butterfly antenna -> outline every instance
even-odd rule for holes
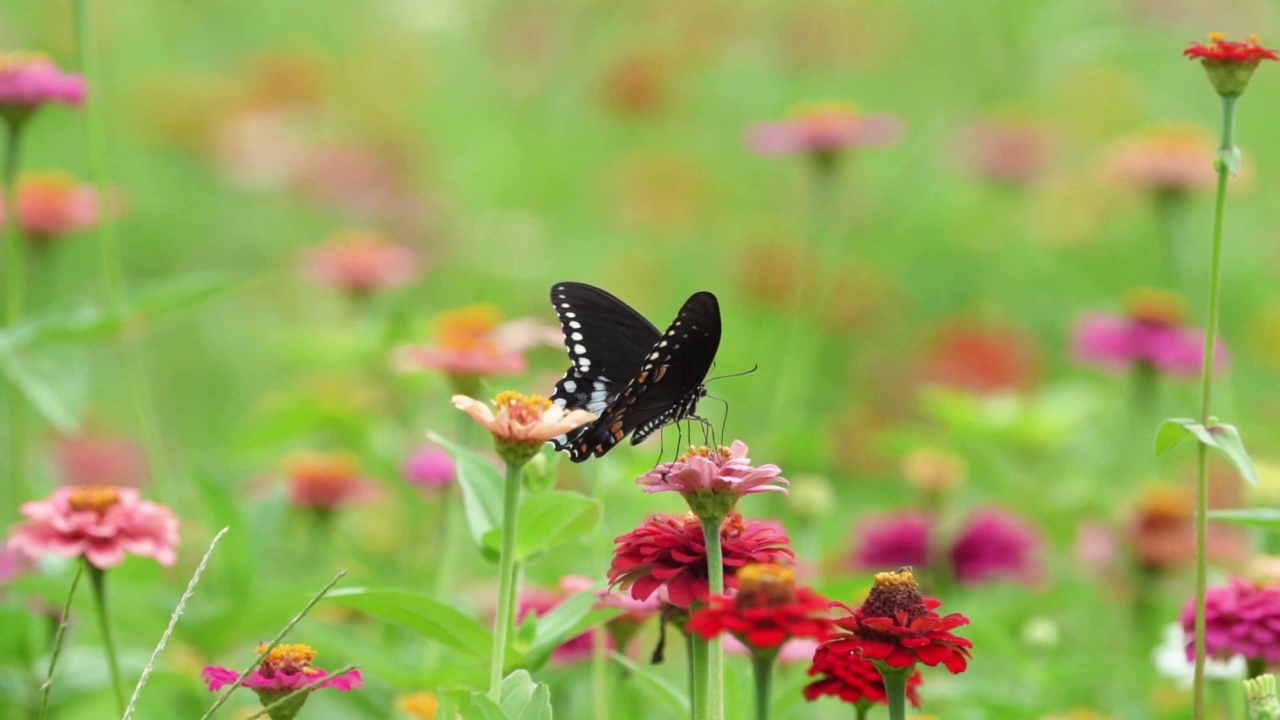
[[[756,364],[750,369],[745,371],[718,376],[710,378],[704,381],[704,384],[717,380],[738,377],[749,375],[757,371],[759,366]]]

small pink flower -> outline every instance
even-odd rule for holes
[[[563,342],[559,329],[536,320],[526,318],[500,323],[500,311],[493,305],[476,305],[453,310],[437,316],[433,322],[434,345],[425,346],[406,346],[397,350],[392,362],[393,366],[402,371],[429,369],[444,371],[452,376],[473,378],[497,375],[509,375],[523,373],[528,365],[523,352],[538,345],[559,348]]]
[[[1191,377],[1200,375],[1203,365],[1204,342],[1202,332],[1182,325],[1177,297],[1162,291],[1139,289],[1130,292],[1128,300],[1129,311],[1127,316],[1091,312],[1077,322],[1073,335],[1073,352],[1078,361],[1122,373],[1144,364],[1155,370],[1177,377]],[[1215,372],[1223,368],[1229,360],[1229,352],[1220,341],[1215,348]]]
[[[148,480],[148,467],[147,458],[141,444],[132,439],[104,434],[83,433],[60,436],[53,441],[52,453],[54,466],[65,483],[71,485],[143,486]]]
[[[318,682],[316,686],[295,701],[286,702],[279,715],[273,713],[272,717],[291,718],[295,716],[311,692],[322,689],[349,691],[363,688],[363,677],[358,669],[330,677],[327,671],[311,666],[317,652],[309,646],[302,644],[285,644],[274,647],[255,669],[246,676],[242,686],[255,692],[264,706],[270,705],[299,689]],[[241,676],[232,669],[219,666],[207,666],[201,673],[211,692],[216,692],[225,686],[233,684]],[[259,646],[258,653],[266,647]]]
[[[77,74],[63,73],[51,59],[41,54],[8,52],[0,54],[0,115],[19,119],[40,106],[49,103],[56,103],[78,106],[83,102],[86,92],[86,85],[83,77]]]
[[[176,560],[179,522],[167,507],[141,499],[136,488],[82,485],[57,488],[48,499],[24,503],[20,510],[27,520],[12,528],[5,547],[34,558],[47,553],[69,558],[83,557],[95,567],[105,570],[120,564],[127,553],[154,559],[162,565],[171,566]]]
[[[509,390],[498,394],[493,402],[497,410],[496,416],[488,404],[463,395],[454,395],[452,400],[455,407],[465,412],[483,426],[499,440],[509,442],[542,444],[594,420],[596,416],[580,408],[568,412],[540,396],[525,396]]]
[[[935,521],[923,513],[908,512],[900,514],[871,519],[859,525],[852,562],[853,567],[860,570],[874,570],[886,567],[897,567],[910,566],[918,569],[929,566]]]
[[[424,446],[415,450],[405,462],[402,471],[407,480],[425,490],[437,491],[449,487],[456,479],[456,464],[451,454],[441,447]]]
[[[307,274],[318,283],[339,289],[357,296],[365,296],[375,291],[407,284],[417,278],[419,261],[416,253],[408,247],[396,244],[377,233],[353,230],[347,230],[337,234],[307,255],[305,266]]]
[[[950,552],[953,573],[958,583],[967,586],[1004,578],[1033,586],[1040,580],[1042,568],[1037,555],[1044,544],[1039,533],[1026,521],[1010,512],[997,508],[988,508],[977,512],[970,518],[955,540]]]
[[[289,501],[297,506],[323,510],[329,510],[352,504],[370,502],[378,496],[376,485],[361,475],[358,458],[351,453],[337,452],[297,451],[285,459],[285,471],[289,489]]]
[[[1195,125],[1171,124],[1151,128],[1142,135],[1122,142],[1112,149],[1108,160],[1112,174],[1122,183],[1144,190],[1161,193],[1184,193],[1213,186],[1216,181],[1216,172],[1213,167],[1214,153],[1214,139],[1204,129]]]
[[[30,570],[34,564],[30,558],[11,549],[6,546],[0,546],[0,586],[4,585]]]
[[[100,211],[98,195],[92,186],[82,184],[71,174],[59,172],[43,172],[39,173],[25,173],[19,178],[17,198],[19,222],[25,234],[34,242],[48,242],[95,226],[99,222]],[[7,208],[0,206],[0,221],[7,216]]]
[[[864,115],[851,105],[837,102],[807,104],[797,108],[789,120],[755,125],[748,130],[749,145],[760,155],[783,155],[805,153],[828,158],[848,147],[869,147],[889,145],[897,141],[901,133],[900,123],[895,117],[888,115]]]
[[[964,160],[970,174],[988,182],[1010,186],[1025,185],[1042,176],[1051,161],[1052,149],[1049,136],[1045,128],[1031,122],[1007,118],[988,118],[974,124],[967,129],[962,145],[966,153]]]
[[[777,465],[770,464],[754,467],[747,456],[748,446],[740,440],[735,440],[731,447],[712,450],[705,447],[695,448],[674,462],[662,464],[635,480],[647,492],[675,491],[685,495],[707,493],[741,495],[772,491],[787,492],[788,481],[780,476],[781,470]]]

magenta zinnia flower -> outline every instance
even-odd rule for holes
[[[417,449],[406,459],[402,471],[407,480],[425,490],[436,491],[449,487],[456,479],[456,463],[449,452],[439,447],[424,446]]]
[[[47,553],[69,558],[83,557],[96,568],[103,570],[119,565],[127,554],[149,557],[168,567],[176,561],[179,521],[166,506],[143,500],[136,488],[88,485],[57,488],[48,499],[24,503],[20,510],[27,520],[13,527],[6,544],[7,548],[34,558]]]
[[[254,690],[263,706],[268,706],[299,689],[319,681],[323,681],[310,691],[299,695],[272,714],[272,718],[293,718],[313,691],[321,689],[334,689],[340,691],[360,689],[364,683],[361,673],[356,669],[332,677],[324,670],[311,666],[317,651],[304,644],[277,645],[245,679],[241,686]],[[212,693],[234,683],[239,677],[237,672],[226,667],[208,666],[201,672]],[[261,653],[265,646],[259,646],[257,652]]]
[[[1251,583],[1239,578],[1233,578],[1227,585],[1208,588],[1206,599],[1206,653],[1213,658],[1226,659],[1238,654],[1251,661],[1260,660],[1269,664],[1280,662],[1280,586]],[[1193,660],[1195,652],[1194,631],[1195,603],[1193,598],[1183,608],[1180,619],[1188,640],[1187,657]]]
[[[1129,311],[1127,317],[1100,313],[1087,314],[1077,325],[1073,335],[1073,348],[1076,358],[1083,363],[1100,366],[1116,372],[1127,372],[1138,366],[1145,366],[1176,377],[1195,377],[1202,372],[1204,347],[1203,332],[1182,326],[1179,302],[1176,297],[1162,291],[1136,290],[1128,298]],[[1216,347],[1214,369],[1219,370],[1228,362],[1228,352],[1220,339]]]
[[[674,462],[662,464],[635,480],[647,492],[675,491],[687,496],[703,494],[729,494],[737,496],[770,491],[787,492],[788,481],[780,475],[780,467],[770,464],[754,467],[747,456],[748,446],[740,440],[734,440],[731,447],[712,450],[705,447],[694,448]]]
[[[952,569],[959,584],[974,584],[999,579],[1012,579],[1033,585],[1039,578],[1040,570],[1037,553],[1041,545],[1040,535],[1026,522],[1009,512],[993,508],[980,511],[973,516],[959,534],[951,550]]]
[[[615,539],[617,546],[608,576],[611,585],[629,589],[633,599],[644,600],[664,586],[671,604],[685,609],[695,601],[706,603],[710,597],[705,544],[701,521],[691,512],[682,516],[654,515],[637,529]],[[721,528],[722,554],[726,587],[736,587],[736,570],[749,563],[782,563],[794,560],[789,540],[779,524],[758,520],[746,521],[740,514],[732,513],[725,518]]]
[[[62,72],[52,60],[42,54],[6,52],[0,54],[0,114],[11,122],[23,120],[28,114],[44,104],[55,103],[78,106],[83,102],[86,91],[85,81],[80,75]]]
[[[919,568],[929,566],[931,541],[934,522],[929,516],[922,513],[909,512],[875,519],[862,524],[859,529],[852,561],[854,567],[861,570],[871,570],[887,567],[909,566]]]

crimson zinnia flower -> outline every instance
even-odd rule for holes
[[[1253,73],[1262,60],[1280,61],[1280,52],[1261,46],[1258,35],[1252,35],[1243,42],[1227,41],[1223,33],[1210,33],[1208,46],[1192,41],[1183,53],[1187,58],[1200,60],[1217,92],[1224,97],[1234,97],[1243,93]]]
[[[826,639],[834,627],[826,616],[829,602],[809,588],[795,588],[795,571],[788,567],[774,564],[751,564],[741,568],[737,574],[738,592],[732,597],[721,595],[711,596],[708,607],[695,611],[688,625],[690,631],[709,639],[725,632],[731,633],[754,652],[775,650],[790,640],[798,638]]]
[[[821,645],[815,653],[808,674],[821,677],[804,687],[804,697],[811,702],[823,696],[834,696],[853,704],[888,703],[882,675],[873,662],[859,655],[833,651],[825,645]],[[920,707],[919,687],[924,683],[921,674],[917,669],[908,679],[906,689],[907,700],[916,708]]]
[[[952,673],[960,673],[966,669],[972,642],[951,633],[952,629],[969,623],[969,618],[957,613],[940,616],[934,610],[942,604],[939,600],[922,597],[910,567],[898,571],[878,573],[867,598],[859,608],[852,609],[842,603],[833,603],[852,613],[849,617],[834,620],[835,624],[847,632],[822,645],[831,654],[857,654],[892,668],[908,668],[918,662],[930,666],[942,664]]]
[[[629,589],[632,597],[638,600],[646,599],[660,588],[666,587],[670,603],[686,609],[696,601],[706,603],[710,597],[705,544],[701,521],[692,512],[679,516],[657,514],[647,519],[638,529],[614,539],[617,546],[608,576],[611,585]],[[737,571],[747,563],[777,563],[794,559],[789,539],[779,524],[756,520],[747,521],[739,513],[730,513],[721,526],[722,554],[726,587],[737,587]]]

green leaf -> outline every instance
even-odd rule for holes
[[[476,659],[489,658],[493,638],[491,633],[472,618],[447,605],[420,594],[402,590],[373,590],[365,588],[350,588],[331,591],[325,598],[333,600],[410,629]]]
[[[680,717],[687,716],[691,707],[689,697],[680,689],[665,679],[653,673],[650,666],[639,664],[622,654],[614,652],[610,655],[615,661],[629,670],[634,678],[638,679],[648,688],[650,696],[658,698],[665,702],[670,710],[669,717]]]
[[[76,432],[88,401],[89,387],[89,361],[83,349],[72,346],[52,346],[43,348],[28,350],[20,354],[10,351],[0,352],[0,371],[21,393],[48,423],[64,433]]]
[[[491,546],[486,542],[486,536],[494,531],[501,532],[504,478],[498,469],[475,453],[460,446],[434,432],[427,432],[428,438],[446,448],[454,457],[457,468],[457,480],[462,491],[465,515],[469,532],[483,555],[492,562],[497,560],[499,543]]]
[[[549,688],[546,684],[534,682],[529,672],[525,670],[517,670],[504,678],[501,687],[500,705],[503,716],[509,720],[551,720],[552,712]]]
[[[558,491],[526,498],[520,507],[515,557],[518,562],[523,562],[535,555],[556,546],[593,534],[600,521],[602,509],[599,501],[576,493]],[[500,536],[496,539],[500,545]]]
[[[120,324],[119,317],[96,305],[84,303],[68,307],[57,307],[35,313],[17,325],[0,333],[0,346],[16,349],[21,348],[34,348],[49,344],[80,343],[108,338],[118,331]]]
[[[1233,176],[1238,176],[1241,166],[1241,152],[1238,146],[1233,146],[1226,148],[1220,148],[1217,152],[1217,157],[1222,167],[1226,168]]]
[[[222,274],[198,273],[138,287],[132,291],[126,302],[130,310],[129,325],[140,320],[147,323],[193,308],[241,286],[245,281]]]
[[[536,618],[535,630],[533,640],[525,644],[524,659],[525,666],[533,670],[541,668],[550,657],[554,650],[566,641],[583,633],[592,627],[598,626],[620,614],[622,610],[615,608],[594,609],[598,599],[599,585],[570,596],[544,615]],[[522,635],[534,616],[530,614],[520,629]]]
[[[1163,421],[1158,430],[1155,441],[1155,456],[1160,456],[1188,438],[1194,438],[1207,445],[1214,445],[1214,440],[1202,424],[1191,418],[1174,418]]]
[[[1249,508],[1247,509],[1212,510],[1208,514],[1208,518],[1212,520],[1249,527],[1254,527],[1273,532],[1280,532],[1280,509],[1274,508]]]
[[[1220,450],[1235,467],[1244,479],[1255,486],[1258,484],[1258,477],[1251,458],[1245,448],[1238,430],[1233,425],[1222,423],[1210,425],[1209,431],[1216,441],[1213,446]]]

